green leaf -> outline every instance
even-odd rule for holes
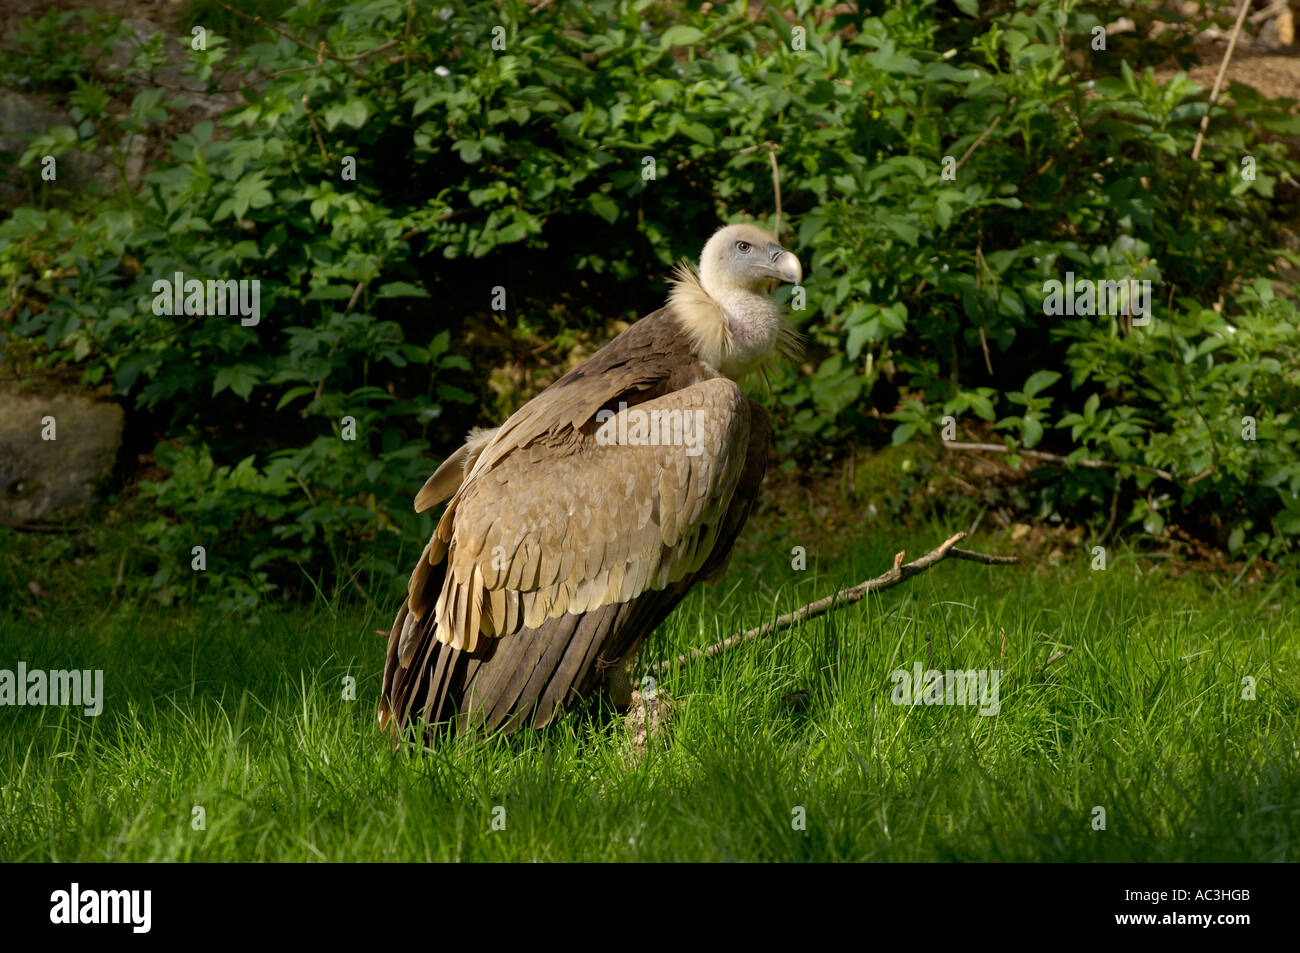
[[[691,120],[679,119],[676,126],[686,136],[696,142],[707,147],[713,147],[716,140],[712,129],[705,124]]]
[[[698,44],[707,38],[706,34],[697,28],[687,25],[679,24],[671,27],[662,34],[660,41],[660,46],[665,49],[676,46],[690,46]]]
[[[1031,449],[1038,444],[1043,435],[1043,428],[1036,417],[1031,415],[1026,415],[1023,420],[1022,424],[1023,436],[1023,447],[1026,449]]]
[[[328,106],[323,112],[326,128],[332,130],[341,123],[358,129],[363,126],[370,113],[370,106],[363,99],[352,99],[345,103]]]
[[[465,140],[456,141],[451,148],[456,151],[464,162],[471,164],[477,163],[482,155],[482,144],[478,140]]]
[[[982,395],[975,394],[970,396],[970,405],[972,410],[982,419],[990,422],[994,421],[996,416],[993,405],[989,399]]]
[[[1035,372],[1025,383],[1023,392],[1026,397],[1032,397],[1039,392],[1055,383],[1062,376],[1058,372],[1047,370]]]
[[[609,196],[602,193],[593,193],[589,198],[589,203],[593,211],[607,222],[613,224],[619,216],[619,209],[616,203]]]
[[[846,344],[846,353],[851,361],[856,361],[865,344],[872,339],[872,333],[875,325],[874,321],[869,323],[856,324],[850,327]]]
[[[251,393],[252,388],[259,382],[261,374],[258,368],[254,366],[240,363],[232,367],[219,368],[213,382],[212,396],[215,396],[228,388],[237,395],[247,400]]]
[[[884,225],[905,242],[910,245],[916,245],[921,232],[913,223],[898,216],[889,216],[884,219]]]
[[[376,296],[381,299],[392,298],[430,298],[429,294],[425,288],[404,281],[388,282],[380,286]]]
[[[315,388],[309,385],[292,388],[285,392],[280,399],[275,408],[277,412],[282,409],[288,404],[302,396],[314,393]]]

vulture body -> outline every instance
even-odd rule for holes
[[[735,381],[794,344],[795,334],[770,296],[779,282],[800,282],[801,266],[771,235],[752,225],[721,228],[705,245],[698,274],[680,265],[667,306],[641,319],[530,401],[495,430],[477,430],[431,477],[415,499],[417,512],[450,500],[409,580],[408,593],[390,632],[378,719],[400,736],[408,726],[423,725],[427,739],[441,726],[449,730],[543,727],[578,700],[589,697],[698,582],[720,578],[757,494],[765,469],[771,429],[764,408],[744,396]]]

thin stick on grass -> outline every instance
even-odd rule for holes
[[[1051,655],[1040,665],[1034,669],[1034,674],[1040,674],[1047,668],[1056,662],[1065,657],[1073,651],[1073,647],[1066,647],[1066,648],[1058,650]]]
[[[949,558],[960,559],[990,565],[1002,565],[1018,563],[1018,557],[984,554],[957,548],[955,544],[966,536],[966,532],[958,532],[931,551],[911,562],[904,564],[905,552],[897,552],[892,568],[881,575],[840,591],[754,628],[733,635],[706,648],[685,653],[674,659],[664,659],[649,667],[651,674],[659,674],[671,667],[683,667],[701,659],[714,657],[741,643],[782,631],[802,622],[858,602],[869,593],[891,588]]]

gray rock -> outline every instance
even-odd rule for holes
[[[24,152],[31,137],[61,125],[74,125],[69,114],[54,108],[40,96],[0,88],[0,150],[12,152],[16,160]],[[71,149],[58,159],[59,185],[68,190],[84,189],[94,181],[105,187],[111,185],[116,172],[99,158],[86,152]],[[0,179],[0,205],[11,207],[30,203],[23,174],[39,174],[39,168],[20,171],[15,162]]]
[[[19,523],[71,514],[90,503],[99,487],[112,473],[122,440],[124,413],[117,404],[95,401],[79,394],[29,395],[0,390],[0,521]],[[48,418],[53,418],[53,440],[42,439],[50,430]]]
[[[188,20],[167,28],[150,19],[128,17],[123,22],[134,38],[117,43],[104,67],[112,74],[126,77],[127,86],[110,108],[124,115],[136,92],[161,87],[167,91],[165,102],[184,120],[194,123],[204,119],[215,120],[244,101],[236,92],[210,92],[197,88],[195,78],[183,71],[190,57]],[[0,86],[0,149],[21,156],[31,138],[56,126],[76,125],[67,111],[55,105],[52,98]],[[110,193],[122,187],[121,174],[105,157],[109,153],[103,143],[95,151],[67,150],[58,158],[58,187],[44,199],[57,206],[67,204],[72,197],[92,186]],[[125,136],[117,148],[124,154],[127,185],[133,192],[139,189],[151,155],[161,152],[161,141],[171,138],[165,126],[153,125],[141,134]],[[32,175],[39,175],[39,168],[23,170],[0,163],[0,209],[42,201],[29,193]],[[139,47],[161,33],[164,37],[161,50],[165,59],[150,76],[128,70]],[[150,10],[146,1],[135,3],[136,12],[155,13],[160,20],[175,21],[175,14],[164,9]],[[253,71],[239,81],[254,82],[261,75]]]

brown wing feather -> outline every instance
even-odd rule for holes
[[[741,457],[748,440],[748,411],[738,387],[726,378],[712,378],[628,409],[627,414],[671,413],[700,415],[704,452],[690,456],[686,447],[601,445],[593,428],[582,440],[553,447],[551,454],[535,459],[506,455],[496,464],[492,480],[473,474],[458,494],[457,520],[453,523],[448,575],[435,612],[440,639],[473,650],[485,629],[471,612],[487,583],[496,581],[488,565],[492,553],[503,547],[511,566],[504,585],[530,595],[529,626],[566,612],[583,582],[605,568],[623,570],[620,588],[608,587],[596,604],[628,600],[647,588],[660,588],[698,569],[701,557],[691,544],[695,531],[713,535],[733,492],[740,471],[731,453]],[[567,545],[579,552],[598,545],[605,553],[595,573],[585,559],[560,578],[558,553]],[[634,527],[646,497],[655,497],[661,522]],[[544,553],[555,559],[556,576],[550,581],[540,570]],[[585,531],[570,543],[570,519],[586,522]],[[676,479],[678,458],[687,459],[685,479]]]
[[[726,567],[734,543],[746,521],[763,476],[770,437],[766,414],[761,406],[750,402],[750,430],[740,478],[718,531],[716,543],[697,571],[661,590],[647,590],[628,602],[605,604],[583,614],[549,618],[536,628],[525,628],[509,639],[487,640],[474,654],[453,648],[434,639],[432,625],[421,628],[421,656],[435,675],[418,683],[428,686],[429,700],[423,705],[422,720],[427,726],[442,725],[450,729],[482,728],[512,730],[526,723],[542,728],[575,702],[595,692],[608,669],[619,662],[655,629],[697,582],[715,580]],[[385,701],[397,713],[407,709],[400,695],[385,694]],[[401,691],[402,683],[386,675],[386,682]],[[399,716],[398,725],[408,720]]]

